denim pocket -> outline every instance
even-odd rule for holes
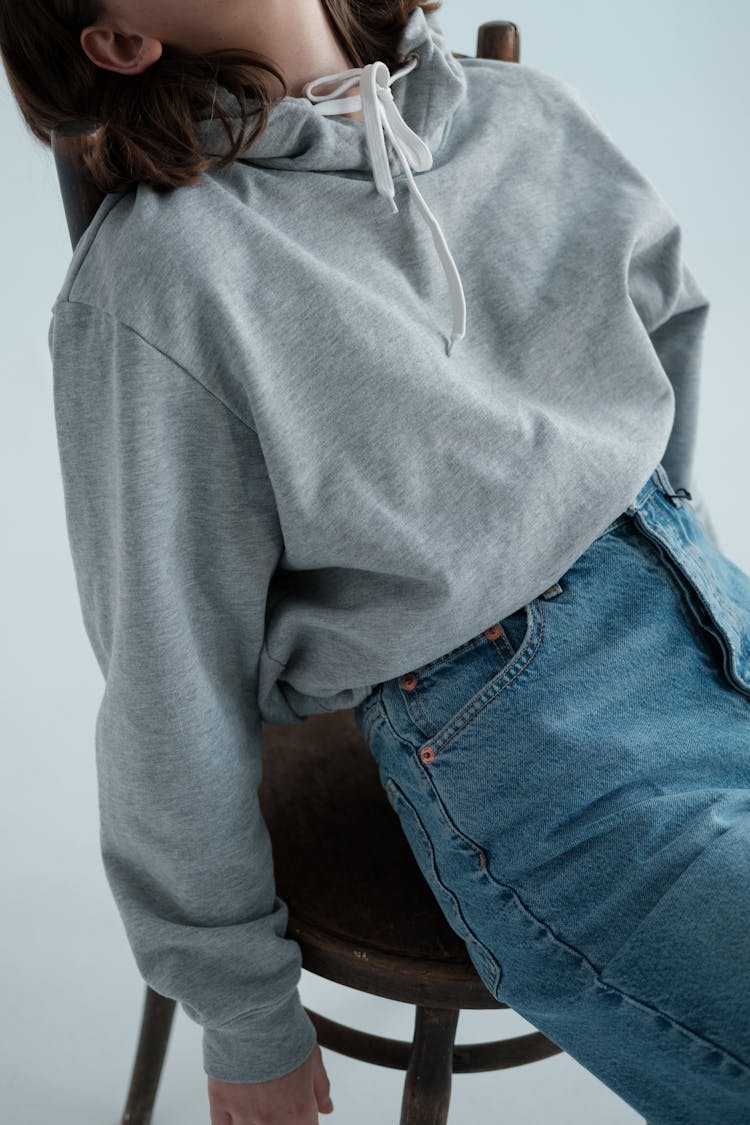
[[[559,581],[532,601],[456,648],[399,678],[400,699],[409,720],[422,740],[429,739],[435,752],[461,729],[493,697],[524,676],[540,649],[544,630],[544,602],[563,592]]]

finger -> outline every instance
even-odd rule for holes
[[[314,1071],[313,1080],[315,1094],[318,1106],[321,1113],[330,1113],[333,1109],[333,1103],[330,1094],[330,1081],[328,1076],[322,1058],[319,1054],[318,1063]]]

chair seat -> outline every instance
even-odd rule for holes
[[[450,927],[416,861],[380,781],[377,764],[354,722],[352,709],[311,716],[295,725],[263,724],[263,778],[259,790],[260,805],[271,837],[277,894],[289,906],[288,932],[302,947],[304,966],[317,974],[355,988],[402,1001],[463,1008],[501,1008],[476,971],[461,937]]]

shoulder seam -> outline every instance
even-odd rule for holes
[[[128,191],[117,193],[107,193],[101,202],[92,221],[83,233],[72,253],[71,264],[80,248],[85,244],[74,270],[68,277],[64,292],[69,293],[76,281],[82,265],[86,259],[108,214],[128,195]],[[67,296],[63,299],[67,300]]]
[[[209,395],[217,401],[239,422],[258,437],[257,429],[253,425],[240,415],[220,396],[208,387],[195,375],[172,356],[149,340],[139,331],[135,327],[120,319],[103,307],[93,305],[88,302],[66,298],[57,301],[52,310],[54,316],[55,308],[61,305],[77,305],[88,308],[101,313],[125,327],[137,336],[149,347],[163,356],[195,382]]]

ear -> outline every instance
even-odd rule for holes
[[[94,64],[105,69],[128,75],[140,74],[160,58],[162,53],[162,43],[157,39],[134,34],[125,34],[106,26],[92,25],[82,31],[80,37],[81,47]]]

